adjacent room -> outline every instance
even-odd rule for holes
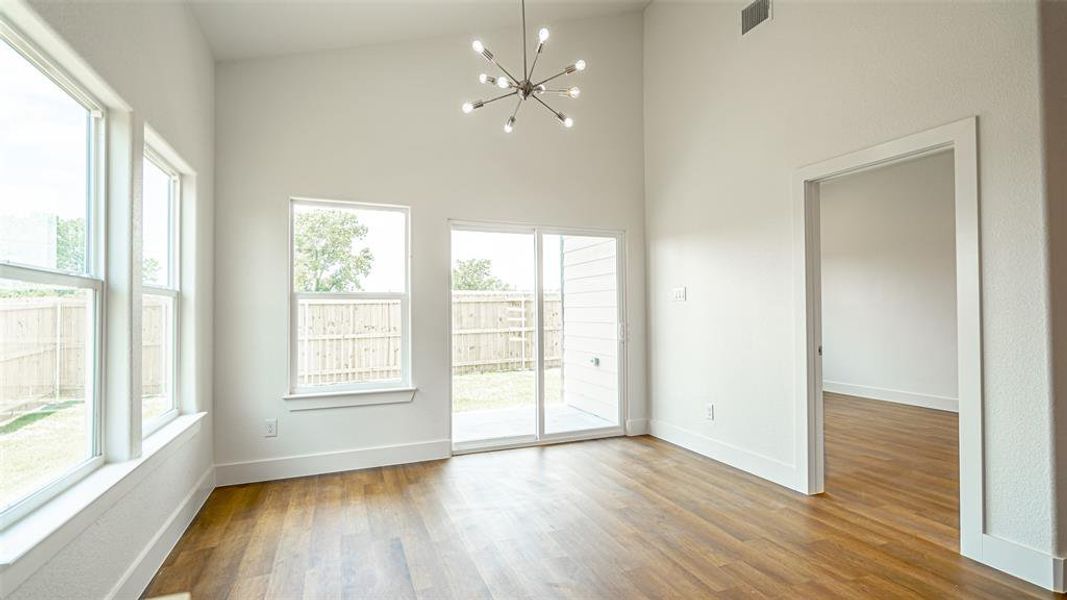
[[[928,156],[910,157],[881,166],[820,181],[818,195],[822,340],[821,368],[825,426],[826,494],[877,522],[885,522],[954,551],[959,551],[959,386],[957,313],[957,299],[954,170],[954,152],[942,151]]]
[[[13,600],[527,598],[1064,598],[1067,576],[1067,1],[717,0],[0,0],[0,597]]]

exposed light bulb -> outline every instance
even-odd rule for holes
[[[587,66],[585,61],[580,59],[574,64],[575,69],[579,71],[584,71],[586,67]]]
[[[474,109],[473,103],[467,102],[462,105],[462,109],[463,113],[467,114],[471,113]]]
[[[547,88],[544,84],[540,84],[536,86],[536,90],[540,92],[544,92],[548,89]]]
[[[479,82],[483,84],[487,83],[489,79],[489,76],[485,73],[481,73],[479,76]]]
[[[550,36],[550,31],[546,28],[541,28],[538,35],[539,37],[539,41],[542,43],[546,42]]]
[[[507,77],[501,77],[497,79],[496,83],[499,88],[504,89],[510,87],[510,83]]]
[[[566,117],[563,121],[563,125],[567,128],[571,128],[573,126],[574,122],[572,118],[570,117]]]
[[[480,54],[484,52],[484,47],[483,43],[479,40],[474,40],[472,43],[472,47],[475,52]]]
[[[578,98],[580,94],[580,90],[579,87],[575,86],[571,88],[567,91],[567,95],[568,95],[572,98]]]
[[[515,121],[515,117],[510,117],[504,126],[504,131],[507,133],[511,133],[513,130]]]

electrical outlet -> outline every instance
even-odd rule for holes
[[[685,286],[681,287],[677,287],[672,289],[672,300],[675,302],[685,302],[687,298],[687,290]]]
[[[266,419],[264,423],[264,437],[277,437],[277,418],[272,418],[270,419]]]
[[[705,406],[705,420],[714,420],[715,418],[714,404],[708,402]]]

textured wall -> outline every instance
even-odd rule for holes
[[[972,115],[979,115],[987,511],[988,532],[1048,552],[1053,545],[1048,294],[1036,7],[1034,3],[777,3],[773,19],[742,39],[737,30],[739,3],[689,4],[655,2],[645,12],[646,231],[648,246],[650,345],[649,377],[654,419],[691,430],[742,451],[791,464],[793,460],[794,289],[792,175],[799,167]],[[671,286],[689,285],[689,303],[670,303]],[[703,397],[716,401],[716,421],[701,419]]]
[[[632,13],[610,18],[562,23],[553,28],[551,41],[539,63],[539,73],[583,57],[590,67],[572,80],[582,88],[581,100],[557,99],[554,103],[576,118],[574,129],[563,129],[544,108],[526,103],[510,136],[501,129],[511,108],[502,102],[465,116],[459,109],[464,100],[493,93],[477,82],[478,73],[492,70],[470,48],[470,35],[269,59],[219,63],[217,72],[218,136],[216,339],[217,463],[278,459],[296,455],[448,440],[450,430],[448,309],[450,219],[600,227],[627,230],[630,418],[644,417],[643,200],[641,62],[642,16]],[[410,205],[412,224],[412,308],[414,380],[419,389],[411,403],[292,413],[287,406],[287,253],[288,199],[291,195]],[[477,33],[505,64],[517,65],[516,30]],[[278,418],[278,437],[262,437],[263,418]]]

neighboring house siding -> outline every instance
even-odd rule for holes
[[[618,413],[618,313],[616,279],[616,239],[563,236],[562,253],[563,307],[563,398],[565,403],[614,422]]]

